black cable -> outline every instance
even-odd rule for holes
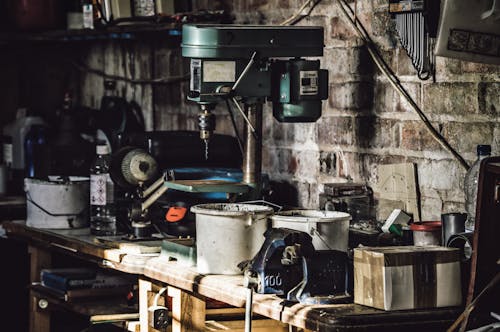
[[[226,106],[232,123],[233,129],[237,139],[241,154],[244,155],[244,151],[242,142],[241,137],[239,133],[234,115],[233,111],[231,107],[228,99],[226,99]]]

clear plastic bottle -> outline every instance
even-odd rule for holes
[[[491,155],[491,145],[477,145],[477,159],[467,172],[465,178],[464,184],[465,196],[465,204],[467,215],[468,215],[465,227],[466,227],[466,230],[473,231],[475,222],[476,208],[478,189],[479,172],[481,161]]]
[[[111,159],[109,146],[105,145],[97,145],[96,150],[97,156],[90,169],[90,225],[91,233],[95,235],[116,235],[116,210],[114,198],[114,184],[111,179],[109,172]]]

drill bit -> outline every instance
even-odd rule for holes
[[[207,140],[202,140],[204,141],[205,149],[205,160],[208,160],[209,156],[209,141]]]

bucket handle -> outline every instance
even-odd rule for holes
[[[333,250],[323,236],[317,229],[317,222],[312,222],[308,221],[308,231],[310,235],[317,235],[318,237],[329,250]]]
[[[273,208],[277,210],[274,212],[280,212],[283,208],[284,207],[274,203],[264,200],[251,200],[249,201],[245,201],[239,202],[237,203],[246,204],[253,204],[257,203],[266,204]]]
[[[30,192],[26,192],[26,199],[29,203],[30,202],[38,208],[47,214],[54,217],[61,217],[78,216],[83,215],[86,209],[87,208],[83,208],[79,213],[63,214],[65,213],[52,213],[41,206],[34,201],[31,197],[29,193]]]
[[[267,219],[268,218],[267,214],[265,217],[257,219],[254,219],[253,216],[247,220],[246,225],[248,226],[252,226],[253,223],[258,221]]]

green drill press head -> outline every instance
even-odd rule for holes
[[[300,57],[323,56],[323,27],[315,27],[225,25],[200,25],[183,25],[182,55],[191,59],[191,79],[188,99],[201,104],[214,104],[227,98],[237,96],[245,98],[267,99],[273,103],[273,114],[280,122],[315,122],[321,115],[321,100],[328,98],[328,75],[326,70],[322,70],[318,60],[305,60]]]

